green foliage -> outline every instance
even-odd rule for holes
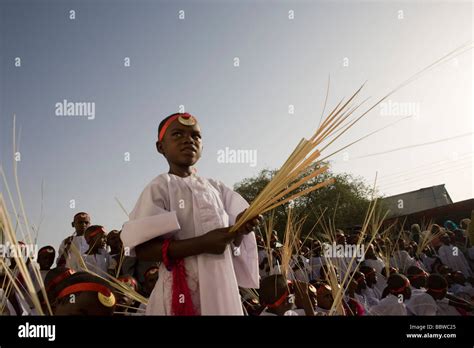
[[[337,228],[346,229],[363,223],[368,208],[372,190],[362,179],[347,173],[335,174],[328,170],[313,180],[308,184],[304,185],[297,190],[301,191],[309,187],[309,185],[324,181],[332,177],[336,179],[334,185],[327,186],[312,192],[295,200],[293,204],[294,211],[298,216],[307,217],[303,228],[302,235],[307,235],[314,228],[312,235],[317,235],[321,230],[318,226],[314,226],[324,210],[324,218],[334,220]],[[250,178],[245,178],[234,186],[234,190],[243,196],[248,202],[252,202],[276,173],[276,170],[272,170],[264,169],[257,176]],[[279,207],[274,210],[274,220],[275,228],[281,237],[284,230],[287,218],[287,211],[288,204]]]

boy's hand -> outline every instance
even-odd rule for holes
[[[258,226],[259,224],[263,222],[263,217],[262,215],[258,215],[258,216],[253,218],[249,220],[238,229],[237,232],[239,234],[247,234],[254,231],[254,228]],[[236,219],[236,223],[239,221],[243,214],[244,214],[245,210],[238,214],[238,215]]]
[[[203,253],[216,254],[222,254],[225,250],[228,244],[232,242],[235,237],[237,232],[232,233],[229,231],[230,227],[225,228],[221,228],[213,230],[201,236],[201,240]]]

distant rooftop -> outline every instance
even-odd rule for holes
[[[389,210],[387,218],[392,218],[400,216],[403,216],[430,209],[452,204],[453,202],[446,189],[444,184],[442,184],[413,191],[387,197],[382,199],[382,205]]]

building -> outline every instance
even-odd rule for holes
[[[389,224],[396,220],[400,222],[404,222],[405,226],[409,226],[414,223],[423,223],[421,224],[435,223],[443,225],[446,220],[451,220],[457,223],[462,219],[471,217],[471,213],[474,209],[474,199],[467,200],[454,203],[448,193],[444,184],[395,195],[381,199],[381,206],[388,211],[385,223]]]

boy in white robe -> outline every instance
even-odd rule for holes
[[[437,306],[436,315],[451,316],[459,316],[460,314],[458,310],[454,307],[452,302],[446,298],[448,287],[448,283],[445,278],[441,275],[437,274],[431,274],[427,280],[427,292],[435,301]]]
[[[470,277],[473,273],[464,255],[459,248],[455,247],[451,243],[450,237],[446,233],[441,239],[443,245],[439,247],[438,252],[439,257],[444,265],[446,265],[453,270],[457,271],[461,271],[466,277]]]
[[[85,254],[82,256],[85,264],[88,269],[103,277],[109,275],[114,275],[114,266],[111,262],[110,254],[106,250],[106,233],[103,227],[99,225],[93,225],[88,228],[84,234],[89,247]]]
[[[452,273],[452,277],[453,283],[450,288],[449,290],[457,296],[460,297],[465,300],[469,301],[473,301],[474,299],[474,289],[471,284],[467,282],[465,277],[462,272],[458,271],[456,271]]]
[[[369,315],[385,316],[390,315],[402,316],[407,315],[407,310],[404,302],[410,299],[411,295],[410,284],[409,280],[403,275],[394,273],[387,279],[387,287],[384,291],[386,295],[378,304],[372,307],[369,312]]]
[[[379,290],[376,285],[378,281],[378,277],[374,268],[368,266],[362,265],[359,270],[364,274],[367,287],[362,292],[366,299],[368,304],[369,308],[379,303],[383,292]]]
[[[35,267],[40,275],[42,279],[43,285],[47,274],[51,269],[52,264],[53,266],[55,255],[55,249],[51,246],[46,246],[39,249],[36,262],[32,260],[29,266],[30,275],[36,292],[40,291],[41,287],[41,283],[39,279],[37,279],[36,272],[31,268]]]
[[[167,117],[160,123],[156,145],[158,152],[164,155],[170,167],[169,173],[161,174],[145,187],[129,217],[130,221],[123,226],[121,237],[124,247],[136,252],[137,259],[163,262],[160,266],[158,280],[148,302],[146,314],[157,315],[174,315],[183,308],[176,305],[176,297],[172,295],[176,285],[173,280],[173,272],[181,274],[185,273],[185,280],[191,299],[183,297],[180,302],[188,313],[207,315],[243,315],[238,286],[249,288],[258,288],[259,284],[258,255],[253,228],[258,225],[258,218],[247,222],[237,231],[230,233],[229,228],[249,205],[241,196],[220,182],[195,175],[192,166],[200,159],[202,148],[200,128],[195,118],[188,114],[174,114]],[[171,265],[180,265],[184,262],[184,272],[179,268],[167,268],[165,264],[169,258]]]
[[[369,245],[367,249],[367,250],[363,264],[369,267],[371,267],[375,269],[377,273],[381,273],[384,268],[385,268],[385,264],[382,259],[379,258],[376,254],[373,246]]]
[[[85,230],[90,226],[90,218],[88,214],[84,212],[80,212],[75,215],[71,224],[75,231],[73,235],[63,240],[58,250],[58,258],[56,261],[57,266],[66,266],[77,271],[80,269],[79,264],[78,255],[82,255],[88,250],[88,245],[85,239],[84,234]]]
[[[301,313],[298,312],[295,305],[296,299],[286,279],[281,275],[272,275],[262,279],[260,286],[259,295],[261,303],[266,307],[260,314],[262,316],[292,316],[305,315],[305,310]],[[309,315],[313,315],[314,313],[312,306],[308,303],[304,304]]]

